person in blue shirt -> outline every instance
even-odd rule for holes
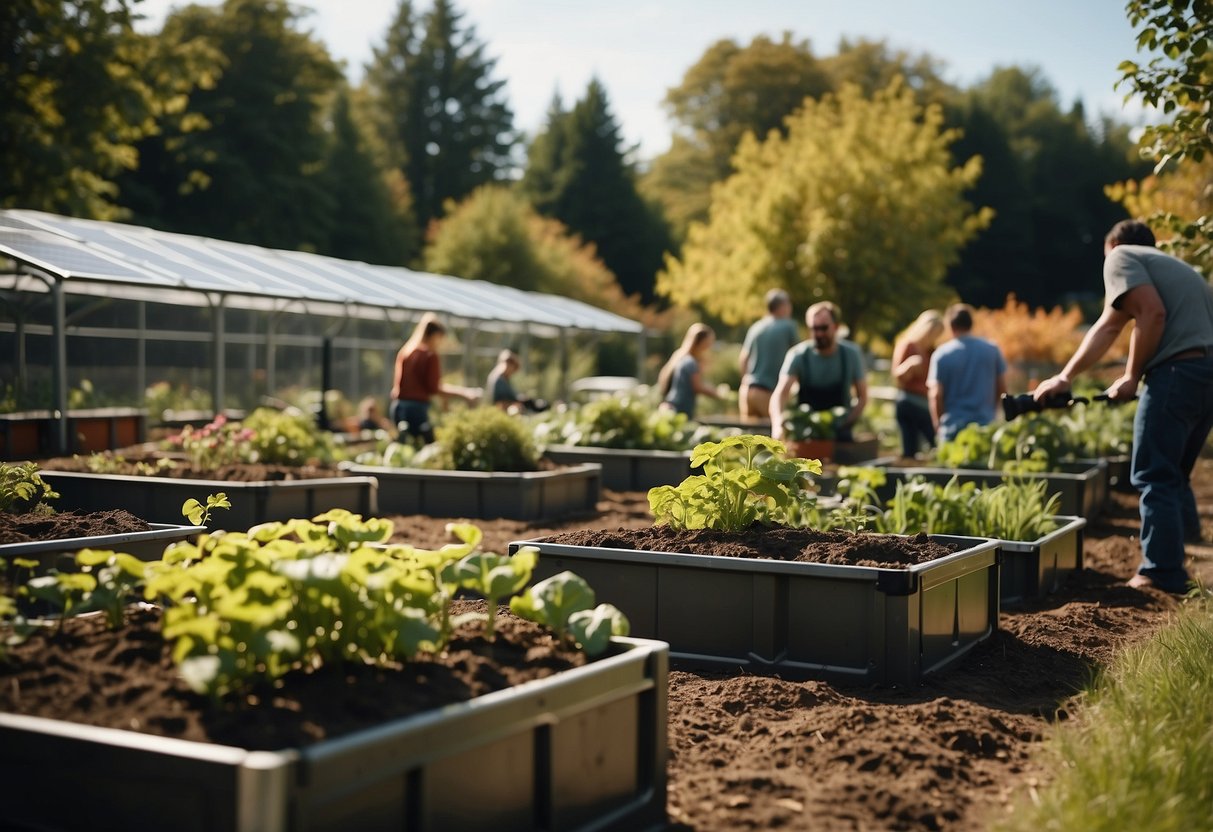
[[[491,403],[506,411],[516,410],[520,407],[533,412],[542,412],[548,410],[548,403],[543,400],[521,395],[516,391],[510,379],[521,366],[519,356],[508,348],[500,352],[494,367],[488,376],[484,394],[491,399]]]
[[[702,369],[711,348],[715,341],[715,331],[707,324],[695,323],[688,330],[680,346],[662,368],[658,378],[658,390],[663,395],[662,407],[685,414],[689,418],[694,418],[697,394],[701,394],[718,399],[722,397],[722,391],[711,387],[703,380]]]
[[[953,338],[942,344],[931,356],[927,379],[928,395],[932,419],[940,442],[948,441],[967,425],[973,423],[984,425],[995,420],[1001,396],[1006,392],[1006,363],[1001,351],[995,344],[972,334],[972,307],[960,302],[949,307],[944,316]]]
[[[744,419],[761,419],[768,415],[771,396],[777,385],[780,371],[787,353],[800,339],[798,328],[791,316],[793,307],[788,293],[781,289],[772,289],[767,293],[765,301],[768,313],[749,328],[745,337],[739,360],[742,377],[738,400],[740,416]]]

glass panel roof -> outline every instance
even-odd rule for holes
[[[299,252],[277,250],[109,222],[76,219],[22,209],[0,210],[0,254],[63,278],[71,292],[71,278],[225,294],[229,305],[240,306],[240,297],[296,299],[346,304],[355,309],[391,309],[440,312],[464,319],[500,322],[506,325],[534,324],[550,327],[638,333],[642,327],[638,322],[569,298],[526,291],[496,284]]]

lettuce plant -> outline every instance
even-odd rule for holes
[[[597,604],[594,590],[579,576],[567,570],[537,583],[525,592],[511,599],[510,608],[516,615],[543,624],[553,630],[560,639],[575,641],[588,656],[596,656],[606,649],[611,636],[628,636],[630,625],[625,615],[611,604]]]
[[[713,529],[739,532],[756,522],[772,525],[791,525],[796,517],[814,502],[816,496],[804,489],[806,475],[822,473],[820,460],[786,459],[786,448],[781,442],[765,436],[740,435],[698,445],[692,451],[690,466],[703,468],[704,474],[688,477],[678,486],[659,486],[648,491],[650,510],[657,524],[665,524],[677,529]]]

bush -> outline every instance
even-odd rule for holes
[[[515,472],[537,470],[539,454],[528,430],[521,420],[495,407],[482,407],[448,414],[436,429],[437,450],[427,461],[427,466],[452,470],[492,472],[502,471]]]

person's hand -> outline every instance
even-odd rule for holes
[[[1057,374],[1039,383],[1033,392],[1033,396],[1034,400],[1039,401],[1049,396],[1059,393],[1064,393],[1069,392],[1072,386],[1072,380],[1063,374]]]
[[[728,384],[722,382],[716,386],[715,393],[717,398],[723,400],[728,400],[732,398],[732,390]]]
[[[1132,399],[1136,396],[1139,383],[1139,379],[1127,373],[1125,373],[1108,387],[1105,393],[1111,401],[1127,401]]]

